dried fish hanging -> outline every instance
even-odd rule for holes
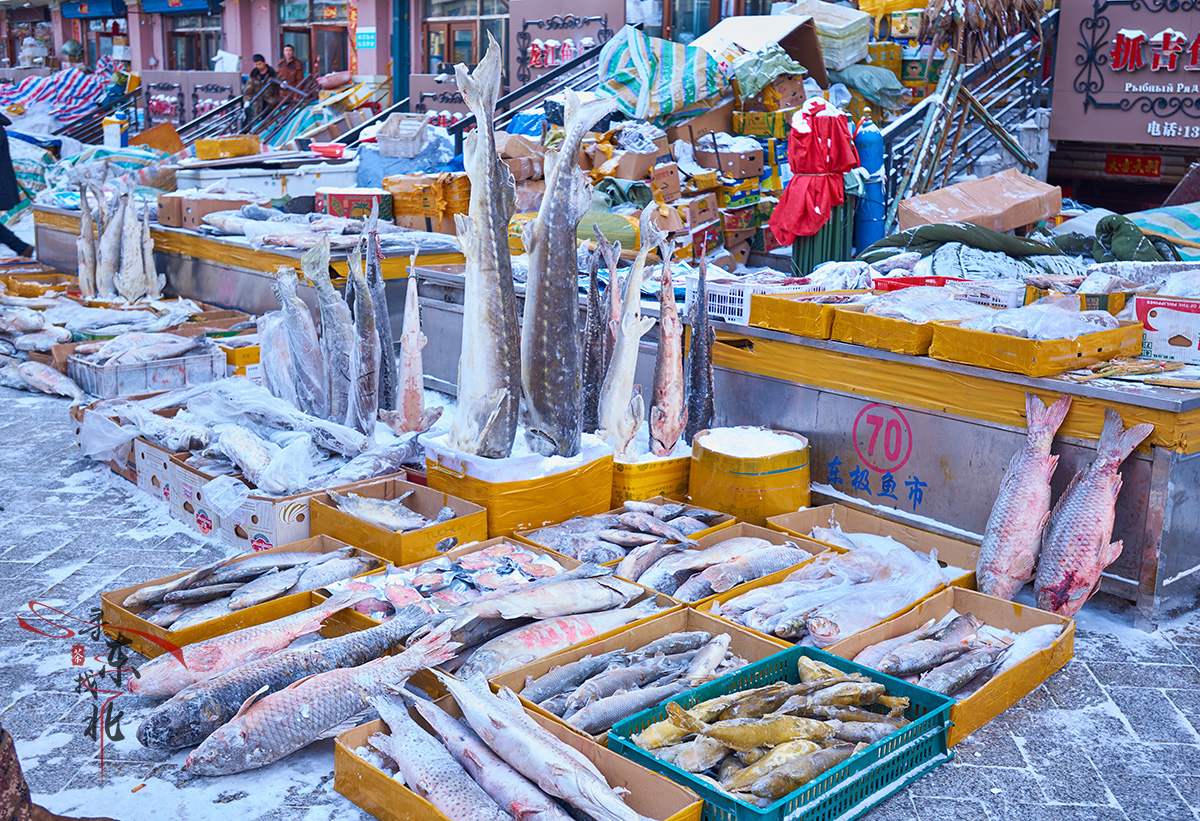
[[[992,59],[993,54],[1002,48],[1010,37],[1020,32],[1033,30],[1042,41],[1041,19],[1046,7],[1038,0],[932,0],[922,13],[918,42],[932,42],[931,56],[943,47],[953,49],[971,64]]]

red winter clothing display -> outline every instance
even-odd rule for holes
[[[859,157],[849,130],[847,117],[835,107],[820,99],[810,99],[794,118],[789,134],[788,155],[789,165],[794,173],[770,219],[769,226],[778,243],[790,245],[797,236],[813,236],[828,222],[834,208],[845,202],[843,174],[859,165]]]

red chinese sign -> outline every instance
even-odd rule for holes
[[[1200,4],[1173,4],[1164,2],[1114,3],[1103,0],[1082,1],[1064,4],[1061,10],[1050,139],[1090,142],[1194,146],[1200,137]],[[1106,159],[1106,173],[1142,177],[1161,177],[1161,158],[1110,154]]]
[[[1104,172],[1111,175],[1156,178],[1161,178],[1162,157],[1119,154],[1106,154]]]

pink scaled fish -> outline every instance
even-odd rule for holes
[[[427,338],[421,330],[420,321],[417,278],[414,271],[419,249],[414,249],[410,259],[410,274],[407,281],[405,312],[400,340],[401,353],[399,365],[399,410],[380,409],[379,416],[397,435],[428,430],[441,416],[443,408],[424,408],[424,383],[422,349],[427,345]]]

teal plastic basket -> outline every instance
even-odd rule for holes
[[[954,757],[947,745],[950,708],[954,700],[817,649],[799,646],[780,652],[618,723],[608,733],[608,748],[695,791],[705,800],[702,821],[850,821],[861,816],[916,779]],[[798,661],[804,655],[846,672],[855,672],[886,685],[889,695],[907,697],[911,703],[905,715],[912,722],[881,741],[876,742],[793,793],[764,808],[739,801],[632,743],[631,737],[666,717],[666,703],[675,702],[685,709],[712,698],[781,681],[799,683]]]

